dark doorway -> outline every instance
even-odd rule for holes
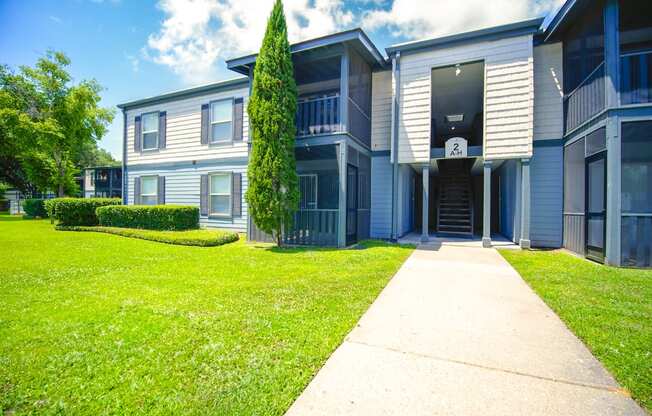
[[[595,261],[604,262],[605,253],[606,193],[606,152],[601,152],[586,159],[586,220],[585,224],[586,246],[586,257]]]
[[[346,213],[346,244],[349,245],[357,242],[357,231],[358,227],[357,223],[358,197],[358,168],[349,164],[347,166],[347,190]]]

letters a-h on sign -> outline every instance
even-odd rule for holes
[[[445,146],[445,158],[463,158],[467,157],[467,140],[463,138],[459,137],[455,137],[446,141]]]

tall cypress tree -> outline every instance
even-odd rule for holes
[[[259,229],[273,236],[280,247],[282,243],[282,228],[290,224],[299,202],[298,180],[294,150],[295,136],[295,117],[297,102],[297,93],[282,1],[276,0],[268,22],[262,45],[255,64],[252,94],[247,108],[252,138],[252,150],[249,161],[248,172],[248,189],[246,195],[250,214]]]

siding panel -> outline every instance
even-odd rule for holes
[[[130,171],[130,177],[138,177],[146,175],[157,175],[165,177],[166,204],[200,206],[200,187],[201,175],[212,172],[225,171],[241,173],[242,192],[244,196],[248,184],[246,172],[247,164],[241,164],[193,167],[188,163],[177,168],[149,166]],[[241,216],[225,220],[210,219],[204,216],[200,216],[200,223],[202,227],[220,228],[246,232],[248,210],[247,205],[243,200]],[[134,180],[129,180],[128,185],[127,204],[134,204]]]
[[[421,163],[428,162],[430,158],[430,117],[431,95],[430,87],[431,68],[479,60],[485,61],[485,117],[493,122],[485,132],[485,158],[490,159],[528,157],[532,156],[532,149],[534,110],[534,80],[532,35],[524,35],[511,38],[480,42],[474,44],[407,54],[401,58],[401,89],[399,119],[399,163]],[[513,115],[501,114],[506,110],[519,111],[520,118],[516,121]],[[503,124],[508,125],[507,130],[512,133],[506,136],[503,128],[494,128]]]
[[[248,88],[239,87],[232,90],[215,93],[127,110],[127,167],[136,165],[179,161],[198,160],[247,156],[248,150],[248,116],[245,109],[242,119],[243,131],[243,140],[225,144],[215,145],[201,144],[201,106],[214,100],[235,97],[243,97],[244,101],[243,105],[246,110],[248,100]],[[134,120],[137,115],[153,111],[166,111],[167,116],[166,148],[153,151],[138,152],[134,151],[134,141],[135,133]]]
[[[563,93],[562,48],[561,43],[538,46],[534,48],[534,140],[549,139],[557,139],[563,136]]]
[[[391,199],[392,179],[392,168],[389,157],[384,156],[382,157],[372,157],[371,166],[372,171],[371,184],[371,238],[378,238],[387,239],[391,238],[391,211],[392,203]]]
[[[372,125],[371,130],[371,147],[374,151],[390,149],[391,127],[391,111],[392,89],[392,71],[373,72],[372,83],[372,110],[371,121]]]
[[[561,146],[554,147],[535,147],[531,165],[531,213],[530,218],[531,222],[530,235],[532,246],[559,248],[562,244],[563,223],[562,219],[563,201],[563,150]]]

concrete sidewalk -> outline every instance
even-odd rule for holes
[[[413,253],[348,336],[289,410],[288,415],[546,415],[643,415],[647,414],[617,385],[613,378],[495,250],[438,244],[421,247]]]

